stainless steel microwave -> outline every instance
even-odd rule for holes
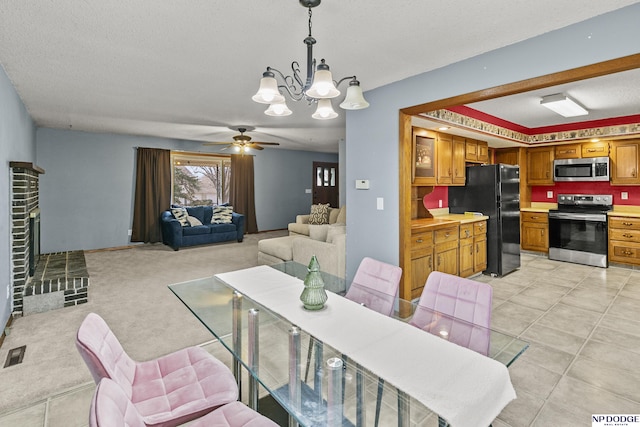
[[[569,181],[610,181],[610,161],[609,157],[596,157],[594,158],[566,159],[554,160],[554,181],[558,182]]]

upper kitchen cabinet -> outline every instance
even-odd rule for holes
[[[437,134],[422,128],[414,127],[412,129],[412,183],[415,186],[432,186],[437,184],[436,173],[436,148],[435,146]]]
[[[500,163],[514,165],[520,165],[519,159],[520,159],[519,152],[520,154],[520,148],[506,148],[504,149],[497,149],[495,152],[495,162],[496,164]]]
[[[609,141],[594,141],[596,142],[581,143],[581,152],[582,158],[599,157],[605,157],[609,156],[610,151],[610,145]]]
[[[613,141],[611,145],[610,157],[611,161],[611,185],[636,185],[640,184],[640,179],[638,175],[638,169],[640,157],[640,140],[634,138],[633,140]]]
[[[465,154],[466,150],[465,143],[465,139],[457,136],[439,133],[436,142],[436,149],[437,169],[436,173],[438,185],[465,185]]]
[[[556,146],[554,153],[555,159],[573,159],[581,157],[581,144],[577,143],[578,144],[567,144]]]
[[[485,141],[481,141],[473,139],[466,138],[465,148],[466,146],[465,155],[465,159],[467,162],[488,163],[489,159],[489,154],[488,143]]]
[[[538,148],[529,148],[527,151],[527,169],[528,185],[554,185],[553,176],[554,147],[540,147]]]

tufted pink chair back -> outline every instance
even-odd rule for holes
[[[91,405],[90,412],[89,427],[120,427],[124,426],[133,427],[146,427],[143,418],[118,384],[108,378],[104,378],[99,383],[95,391]]]
[[[489,355],[490,335],[490,326],[492,299],[492,287],[488,284],[435,271],[430,273],[410,324],[428,330],[432,333],[437,333],[436,328],[447,329],[447,334],[449,340],[485,355]],[[434,314],[435,311],[452,317],[445,319]]]
[[[136,362],[128,356],[118,340],[104,320],[98,315],[94,313],[89,313],[77,331],[76,344],[77,348],[89,369],[97,385],[103,377],[115,380],[123,389],[130,400],[132,396],[132,387],[136,370]]]
[[[395,300],[397,295],[402,271],[400,267],[388,264],[365,256],[361,262],[351,285],[345,296],[347,298],[382,314],[389,316],[393,313]]]

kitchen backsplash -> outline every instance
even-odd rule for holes
[[[640,187],[636,186],[613,186],[606,182],[559,182],[552,186],[532,186],[531,202],[556,202],[558,194],[613,194],[613,205],[640,205]],[[622,193],[627,193],[627,199],[622,199]],[[552,192],[552,198],[547,197],[548,192]]]
[[[640,206],[640,186],[612,186],[607,182],[559,182],[552,186],[532,186],[531,202],[557,202],[557,194],[613,194],[613,205],[629,205]],[[424,206],[428,209],[448,207],[448,187],[444,186],[436,186],[432,193],[425,195],[423,199]],[[627,199],[622,199],[622,193],[627,193]],[[548,192],[552,194],[551,198],[546,197]]]

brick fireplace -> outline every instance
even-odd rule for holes
[[[11,233],[12,239],[11,246],[13,267],[12,274],[13,300],[13,315],[21,315],[23,311],[23,295],[29,280],[29,272],[34,270],[37,259],[31,259],[30,252],[33,252],[33,246],[30,247],[32,237],[31,228],[34,221],[30,221],[32,213],[36,214],[39,210],[39,175],[44,174],[44,170],[30,163],[24,162],[10,162],[11,194],[11,212],[12,226]],[[39,242],[33,242],[37,247],[39,252]],[[37,237],[39,240],[39,232]]]

